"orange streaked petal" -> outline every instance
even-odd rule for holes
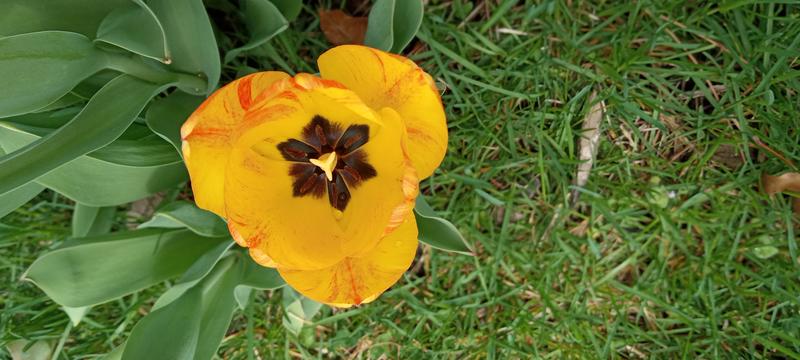
[[[394,231],[379,241],[373,249],[359,257],[348,257],[330,267],[317,270],[291,270],[278,267],[278,271],[287,283],[305,296],[317,301],[340,307],[347,307],[372,301],[399,280],[402,275],[409,267],[414,258],[417,247],[417,228],[415,219],[413,215],[407,217],[405,221]]]
[[[430,176],[441,162],[446,152],[448,136],[445,114],[438,91],[432,78],[409,59],[367,47],[355,45],[342,45],[327,51],[319,57],[318,64],[323,78],[337,81],[356,93],[369,106],[376,110],[386,107],[394,109],[404,121],[409,139],[408,148],[410,157],[421,179]]]
[[[223,187],[233,134],[236,127],[242,122],[245,113],[256,101],[259,95],[279,80],[290,78],[284,72],[260,72],[237,79],[216,91],[198,107],[181,128],[182,146],[185,162],[190,174],[195,200],[198,206],[225,217],[223,194]]]

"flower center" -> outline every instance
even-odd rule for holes
[[[310,163],[316,166],[324,172],[326,176],[328,181],[333,181],[333,173],[334,169],[337,164],[337,157],[335,152],[331,152],[325,154],[321,156],[317,159],[309,159]]]
[[[362,182],[377,176],[376,170],[367,162],[367,154],[361,147],[369,141],[369,127],[365,125],[352,124],[343,131],[341,126],[317,115],[302,130],[302,141],[293,138],[276,145],[284,159],[293,163],[290,167],[289,174],[293,179],[292,188],[292,195],[296,197],[309,196],[320,198],[327,192],[330,205],[340,211],[344,211],[351,198],[350,190],[359,186]]]

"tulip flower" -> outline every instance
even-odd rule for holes
[[[345,45],[328,50],[318,58],[320,77],[302,73],[293,77],[281,72],[260,72],[237,79],[213,93],[191,116],[182,127],[183,151],[197,205],[226,219],[231,235],[239,245],[249,248],[249,255],[260,265],[276,268],[289,285],[311,299],[335,306],[344,307],[370,302],[396,282],[409,267],[417,249],[417,229],[413,209],[420,179],[430,176],[443,159],[447,144],[447,125],[440,96],[431,77],[409,59],[363,46]]]

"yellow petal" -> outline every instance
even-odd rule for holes
[[[259,72],[233,81],[215,92],[198,107],[181,128],[182,146],[185,162],[190,174],[195,200],[199,207],[209,210],[225,218],[223,195],[225,169],[232,144],[232,136],[236,128],[242,121],[245,113],[262,93],[277,81],[289,78],[287,74],[280,72]]]
[[[373,249],[359,257],[348,257],[330,267],[317,270],[291,270],[278,267],[278,271],[288,284],[305,296],[317,301],[340,307],[346,307],[372,301],[395,283],[409,267],[414,258],[417,247],[417,227],[413,214],[393,232],[379,241]]]
[[[346,257],[367,251],[374,247],[380,238],[409,213],[418,189],[418,181],[404,149],[404,132],[399,118],[391,111],[384,116],[369,109],[351,91],[324,85],[306,87],[307,75],[302,75],[303,85],[292,79],[272,87],[283,89],[268,100],[253,107],[246,115],[228,164],[225,186],[225,203],[231,232],[239,244],[258,250],[258,257],[271,259],[265,262],[285,268],[300,269],[319,269],[331,266]],[[297,180],[295,166],[299,163],[286,160],[278,146],[292,139],[302,140],[305,128],[318,116],[340,127],[343,133],[350,126],[363,125],[368,127],[368,141],[358,148],[375,171],[375,176],[351,186],[347,179],[350,198],[342,212],[333,207],[326,186],[299,196],[295,194]],[[312,178],[308,189],[316,189],[317,181],[326,181],[323,173],[321,178]],[[315,165],[307,163],[313,173]]]
[[[448,135],[445,115],[440,96],[432,78],[409,59],[367,47],[355,45],[342,45],[329,50],[320,56],[318,60],[321,76],[325,79],[335,80],[356,93],[369,106],[377,111],[386,106],[396,111],[404,121],[409,140],[408,147],[410,157],[421,179],[430,176],[441,162],[446,152]]]

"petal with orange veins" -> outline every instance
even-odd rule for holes
[[[446,152],[448,137],[445,114],[439,93],[432,78],[412,61],[406,58],[363,46],[355,45],[342,45],[329,50],[319,57],[318,62],[322,78],[337,81],[356,93],[369,106],[377,110],[387,106],[396,111],[404,121],[409,140],[408,147],[410,157],[421,179],[429,177],[441,162]]]
[[[200,207],[225,217],[223,195],[225,169],[232,144],[232,138],[237,126],[242,122],[245,112],[251,108],[261,94],[276,82],[290,77],[282,72],[259,72],[236,80],[217,90],[201,104],[183,125],[181,129],[183,156],[190,175],[196,203]]]
[[[254,259],[266,266],[309,270],[329,267],[347,257],[369,251],[401,219],[411,212],[411,206],[418,191],[418,180],[404,147],[405,133],[399,117],[392,111],[377,113],[362,104],[356,94],[341,88],[322,85],[306,87],[308,80],[302,76],[300,85],[295,79],[276,85],[283,90],[247,113],[228,163],[224,195],[229,228],[237,242],[250,248]],[[333,167],[324,172],[322,162]],[[329,155],[336,152],[336,159]]]
[[[373,300],[399,280],[402,275],[410,266],[414,258],[418,244],[417,237],[417,228],[415,219],[413,215],[408,217],[396,230],[380,240],[374,248],[358,257],[347,257],[330,267],[317,270],[291,270],[278,267],[278,271],[287,283],[305,296],[316,301],[339,307],[347,307],[369,302]]]

